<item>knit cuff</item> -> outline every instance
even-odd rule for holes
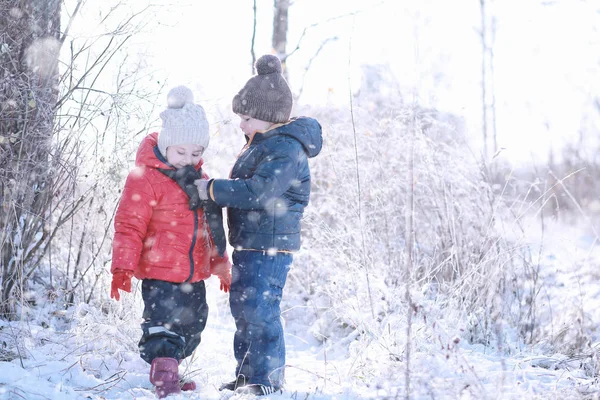
[[[214,179],[211,179],[209,182],[208,187],[208,191],[210,199],[214,202],[215,200],[213,189]]]

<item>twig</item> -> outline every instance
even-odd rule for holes
[[[254,0],[253,3],[253,25],[251,43],[251,44],[250,50],[252,58],[251,71],[252,76],[255,72],[254,71],[254,65],[256,60],[255,49],[256,28],[257,24],[257,4],[256,0]]]
[[[359,158],[358,151],[356,127],[354,113],[352,88],[350,74],[348,74],[349,95],[351,120],[353,134],[356,178],[358,195],[358,222],[361,235],[362,249],[361,256],[363,265],[365,269],[365,272],[371,315],[374,321],[375,319],[375,315],[373,302],[372,298],[368,264],[365,259],[366,247],[362,215],[362,201],[361,194],[362,196],[359,166]],[[348,59],[349,71],[351,66],[352,35],[349,41],[349,57]]]

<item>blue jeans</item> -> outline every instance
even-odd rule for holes
[[[206,325],[209,310],[206,301],[206,291],[204,281],[193,283],[174,283],[158,280],[142,280],[142,297],[145,305],[143,313],[142,337],[138,345],[141,358],[150,363],[156,357],[168,357],[180,360],[191,355],[199,344],[201,340],[201,335]]]
[[[291,253],[277,253],[272,256],[260,251],[233,251],[232,283],[230,293],[230,306],[237,328],[234,338],[234,353],[237,361],[236,376],[243,375],[248,383],[268,385],[279,387],[283,386],[285,359],[285,347],[283,330],[280,318],[281,313],[280,308],[282,293],[293,257]]]

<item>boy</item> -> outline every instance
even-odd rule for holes
[[[229,242],[234,247],[230,306],[237,328],[234,338],[234,352],[237,363],[235,380],[224,385],[220,388],[258,395],[265,395],[282,389],[284,377],[285,349],[282,325],[280,319],[280,301],[294,252],[300,249],[300,222],[304,208],[309,204],[310,178],[308,158],[318,155],[322,146],[321,126],[315,119],[303,117],[289,120],[293,102],[291,92],[282,74],[280,59],[273,55],[263,55],[255,64],[257,75],[253,76],[233,99],[232,109],[241,118],[240,127],[248,140],[231,171],[230,179],[196,180],[200,199],[209,199],[219,206],[228,208]]]

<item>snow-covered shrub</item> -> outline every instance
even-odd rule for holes
[[[315,116],[324,127],[324,152],[311,162],[313,185],[311,203],[305,212],[303,250],[296,258],[289,293],[306,293],[305,306],[316,311],[313,330],[319,339],[351,337],[356,334],[379,337],[391,331],[390,326],[406,326],[407,302],[405,296],[407,280],[413,297],[411,308],[418,313],[429,302],[435,302],[438,308],[454,315],[457,326],[465,320],[463,337],[473,342],[488,343],[497,338],[500,325],[514,326],[523,314],[516,293],[523,280],[518,263],[511,258],[517,254],[497,232],[496,217],[506,217],[506,208],[496,200],[485,175],[454,127],[439,113],[399,104],[396,108],[380,109],[353,108],[354,121],[349,110],[323,109],[304,110],[305,114]],[[408,174],[411,140],[414,145],[414,262],[412,271],[407,271],[406,244]],[[395,329],[388,336],[401,353],[406,340],[404,333]]]

